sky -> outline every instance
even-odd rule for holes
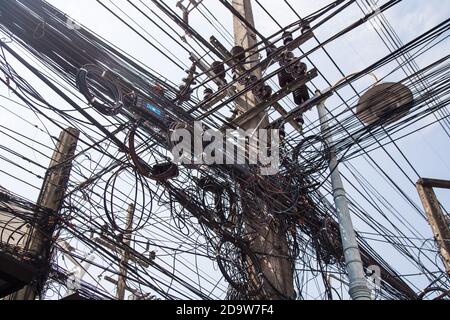
[[[144,63],[174,83],[180,84],[185,73],[171,63],[141,38],[128,30],[94,0],[50,0],[49,2]],[[398,146],[422,177],[445,179],[450,180],[450,150],[448,137],[437,124],[399,141]],[[386,13],[387,18],[405,44],[437,24],[450,17],[450,0],[404,0]],[[377,27],[366,24],[326,47],[346,76],[362,69],[386,55],[388,51],[376,34]],[[351,161],[350,165],[356,167],[376,188],[394,208],[411,222],[425,238],[432,238],[432,233],[427,223],[419,218],[396,191],[392,189],[367,160],[362,157]],[[19,128],[24,127],[24,134],[41,141],[49,147],[43,149],[43,154],[50,155],[52,143],[42,131],[43,125],[38,130],[31,125],[24,126],[24,122],[6,110],[19,111],[20,116],[39,126],[35,116],[7,99],[15,99],[6,87],[0,86],[0,105],[7,109],[1,109],[0,126]],[[203,0],[216,19],[212,20],[219,30],[223,26],[229,33],[213,29],[197,11],[190,15],[190,23],[206,40],[213,34],[230,48],[232,44],[232,16],[217,0]],[[145,29],[144,33],[150,42],[162,44],[179,61],[189,67],[188,55],[154,25],[137,14],[132,15],[133,20]],[[409,196],[421,207],[420,201],[414,186],[399,170],[385,152],[378,150],[370,154]],[[316,36],[322,41],[362,17],[362,12],[354,5],[343,14],[339,15],[317,31]],[[297,17],[282,0],[260,0],[274,18],[284,26],[296,21]],[[310,57],[313,62],[333,84],[342,79],[342,75],[323,52],[319,51]],[[32,199],[37,198],[38,190],[22,183],[0,171],[0,184],[8,189]],[[269,36],[279,30],[276,24],[253,2],[256,28],[263,34]],[[290,0],[298,14],[304,17],[332,1],[318,0]],[[409,273],[414,271],[391,250],[386,250],[385,244],[373,242],[372,245],[383,253],[386,260],[390,262],[401,272]],[[416,61],[422,67],[450,52],[450,44],[448,40]],[[397,149],[389,145],[386,149],[391,156],[402,164],[410,178],[415,182],[418,178],[407,165]],[[1,169],[16,177],[20,177],[34,185],[39,185],[39,180],[29,181],[30,176],[22,172],[13,172],[13,167],[0,159]],[[450,192],[438,190],[437,194],[444,207],[450,208]],[[361,92],[373,82],[373,78],[368,76],[355,83],[355,87]],[[335,95],[326,102],[329,110],[339,111],[340,101]],[[2,135],[0,144],[13,148],[21,148],[14,141]],[[56,104],[64,103],[47,89],[42,87],[42,93]],[[358,201],[365,202],[358,194],[356,189],[346,182],[347,192]],[[46,166],[47,161],[45,156],[34,153],[29,157]],[[371,231],[354,216],[356,230]],[[126,0],[113,1],[118,6],[132,10]],[[320,78],[315,81],[316,86],[323,89],[330,86]],[[301,47],[304,52],[318,44],[312,40]],[[341,169],[344,176],[351,178],[353,173],[350,167]],[[396,73],[387,80],[397,81],[406,76]],[[314,110],[306,115],[312,121],[318,120]],[[176,0],[168,0],[167,5],[176,10]],[[342,96],[352,97],[352,92],[343,90]],[[424,279],[417,279],[419,285],[426,286]],[[379,72],[376,77],[383,77],[387,69]],[[55,137],[60,133],[49,125]],[[376,212],[368,207],[368,211],[376,217]],[[0,155],[8,155],[4,151],[0,150]]]

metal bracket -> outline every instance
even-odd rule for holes
[[[190,56],[191,61],[195,62],[200,70],[204,73],[220,88],[225,87],[226,83],[215,75],[212,71],[210,67],[200,60],[195,54],[191,53],[191,58]],[[235,96],[237,93],[236,87],[232,86],[226,91],[216,97],[206,104],[201,107],[206,111],[207,111],[212,107],[223,99],[227,96]],[[243,102],[241,96],[236,99],[237,104],[239,105]],[[240,108],[239,109],[240,112],[244,112],[246,111]]]
[[[203,2],[203,0],[188,0],[189,2],[186,6],[182,5],[185,0],[179,0],[176,5],[176,6],[182,10],[183,16],[183,20],[188,26],[189,24],[189,16],[191,12]],[[183,36],[181,36],[181,39],[185,42],[187,42],[186,36],[191,37],[192,35],[188,32]]]
[[[245,113],[236,119],[233,123],[238,126],[242,126],[251,120],[259,113],[274,105],[276,103],[287,96],[291,93],[307,83],[318,76],[318,71],[315,69],[313,69],[307,73],[306,77],[297,80],[293,82],[276,93],[268,100],[256,106]],[[285,116],[288,116],[293,112],[291,111]]]

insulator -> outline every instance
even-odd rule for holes
[[[280,55],[279,62],[281,66],[283,66],[287,65],[292,62],[295,58],[295,57],[294,53],[290,51],[287,51]]]
[[[293,64],[286,68],[286,71],[292,75],[293,77],[297,79],[305,76],[307,72],[307,66],[305,63],[299,62],[294,64]]]
[[[263,100],[267,100],[271,98],[272,94],[273,91],[271,87],[267,85],[263,85],[263,86],[255,90],[253,90],[254,94],[260,99]]]
[[[259,80],[257,76],[255,75],[250,75],[247,79],[247,83],[249,86],[255,84]]]
[[[154,251],[150,252],[149,253],[149,259],[152,260],[156,260],[156,252]]]
[[[246,54],[245,49],[241,46],[236,46],[231,49],[231,54],[233,58],[237,63],[242,64],[245,62],[246,58]]]
[[[210,99],[214,92],[211,88],[205,88],[204,93],[204,100],[206,100]]]
[[[285,140],[286,136],[286,130],[284,125],[280,127],[279,130],[280,140],[283,141]]]
[[[302,86],[293,92],[294,101],[297,105],[301,105],[310,99],[308,88],[306,85],[304,85]]]
[[[299,125],[303,127],[305,123],[304,117],[302,113],[301,115],[296,116],[294,119],[294,121],[298,123]]]
[[[224,63],[217,61],[216,61],[212,63],[211,68],[211,69],[214,74],[222,79],[225,79],[226,77],[225,68]]]
[[[269,45],[266,50],[267,56],[271,56],[278,48],[274,45]]]
[[[299,69],[302,74],[306,74],[308,70],[308,68],[306,64],[302,62],[300,62],[299,65]]]
[[[266,85],[263,88],[263,90],[262,97],[266,100],[270,99],[272,96],[273,90],[270,86]]]
[[[286,70],[282,70],[278,75],[279,80],[279,84],[281,88],[283,88],[287,86],[289,84],[294,81],[294,79],[291,74],[289,74]]]
[[[264,83],[260,82],[258,84],[258,77],[254,75],[249,75],[251,76],[246,77],[245,86],[247,88],[251,88],[253,92],[260,90],[263,87]]]
[[[241,76],[241,74],[235,69],[233,69],[232,74],[233,74],[232,77],[234,81],[238,82],[239,85],[243,86],[247,86],[249,82],[249,78],[247,77]]]
[[[235,72],[233,72],[233,79],[239,83],[239,85],[243,86],[247,86],[249,82],[249,79],[246,77],[241,77],[239,73]],[[237,80],[238,79],[240,80]]]
[[[293,36],[292,32],[288,31],[286,31],[283,35],[283,39],[284,45],[287,45],[293,41]]]
[[[311,27],[309,23],[307,23],[303,25],[302,28],[302,33],[305,33],[311,30]]]
[[[291,63],[290,65],[286,66],[286,72],[290,74],[295,78],[298,78],[296,77],[296,73],[298,70],[298,63]]]

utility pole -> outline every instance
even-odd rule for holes
[[[328,134],[329,128],[327,111],[324,102],[318,103],[318,110],[321,126],[322,133],[326,135],[326,141],[328,146],[330,146],[330,152],[331,158],[329,166],[331,173],[331,179],[334,197],[340,229],[340,231],[349,281],[350,295],[353,300],[371,300],[371,291],[368,286],[368,283],[365,276],[364,268],[350,213],[348,200],[341,177],[339,170],[339,165],[337,159],[336,150],[333,146],[333,138]],[[315,93],[320,96],[320,90]]]
[[[258,258],[263,276],[263,295],[255,298],[277,300],[295,298],[293,262],[289,256],[289,248],[286,233],[278,227],[275,220],[269,225],[255,221],[252,217],[252,220],[247,221],[249,234],[253,235],[250,245],[251,250],[258,253]],[[234,23],[235,45],[240,46],[247,50],[256,46],[257,42],[257,38],[253,31],[236,16],[234,16]],[[251,0],[233,0],[232,4],[234,8],[251,26],[255,26],[251,3]],[[252,129],[266,128],[268,124],[268,119],[266,111],[262,111],[249,121],[245,125],[243,129],[247,130]],[[247,111],[253,108],[257,105],[257,100],[253,93],[249,91],[240,102],[239,108]],[[255,66],[259,63],[258,55],[250,53],[251,67]],[[261,69],[256,69],[253,74],[260,80],[262,76]],[[259,279],[261,275],[251,274],[249,279]],[[262,215],[266,217],[271,214],[266,211]],[[244,89],[240,86],[239,90]]]
[[[135,205],[130,203],[127,213],[128,213],[126,225],[126,232],[122,234],[123,240],[124,248],[122,252],[122,259],[120,263],[120,269],[119,273],[120,273],[117,286],[117,300],[125,300],[125,294],[127,287],[126,281],[127,277],[127,268],[129,260],[129,250],[127,249],[130,245],[132,240],[132,234],[134,217]]]
[[[119,276],[117,280],[107,276],[104,277],[104,279],[117,287],[116,298],[119,300],[125,300],[126,291],[130,291],[134,296],[145,296],[144,294],[140,294],[135,290],[129,287],[127,283],[128,265],[130,261],[133,262],[146,269],[150,267],[149,262],[134,256],[130,252],[129,248],[132,241],[135,208],[135,204],[129,204],[126,221],[126,228],[122,234],[122,248],[118,249],[117,246],[112,244],[101,237],[94,239],[97,244],[116,253],[120,253],[121,257],[119,265]],[[149,252],[151,261],[156,259],[156,253],[154,252]],[[150,294],[146,295],[150,297]]]
[[[246,50],[253,48],[248,55],[252,62],[247,65],[251,68],[255,67],[259,62],[257,50],[256,46],[257,42],[257,38],[253,31],[250,30],[238,17],[234,16],[233,19],[235,42],[235,46],[241,46]],[[235,9],[247,20],[250,25],[255,26],[251,2],[250,0],[233,0],[232,4]],[[268,123],[267,115],[265,111],[263,111],[246,124],[248,129],[255,129],[259,126],[265,128]],[[243,100],[239,101],[243,105],[239,105],[242,109],[247,111],[257,106],[258,102],[256,98],[252,92],[249,92],[243,96]],[[262,76],[262,70],[258,68],[252,73],[260,80]],[[242,86],[238,86],[239,91],[246,88]]]
[[[80,133],[77,129],[72,128],[68,128],[61,133],[44,180],[40,195],[36,205],[47,208],[57,214],[61,208],[71,173],[72,164]],[[47,262],[50,258],[53,234],[57,225],[55,217],[47,217],[43,224],[31,230],[28,250],[37,254],[42,261]],[[11,300],[35,300],[39,292],[39,285],[38,281],[42,281],[46,279],[36,279],[39,280],[25,287],[11,296]]]
[[[448,276],[450,276],[450,224],[449,215],[443,212],[442,208],[433,189],[434,188],[450,189],[450,181],[427,179],[420,179],[417,184],[417,189],[427,215],[428,221],[431,227],[443,261]]]

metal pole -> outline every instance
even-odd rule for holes
[[[368,283],[365,276],[364,268],[359,249],[350,213],[348,201],[340,173],[337,159],[336,150],[334,146],[333,138],[328,134],[329,128],[327,110],[323,101],[318,106],[318,110],[321,126],[322,133],[326,136],[326,141],[330,149],[331,159],[330,163],[331,179],[334,197],[340,229],[347,271],[349,279],[350,295],[353,300],[372,300],[371,295],[371,291],[368,286]],[[315,93],[320,96],[320,90]]]

